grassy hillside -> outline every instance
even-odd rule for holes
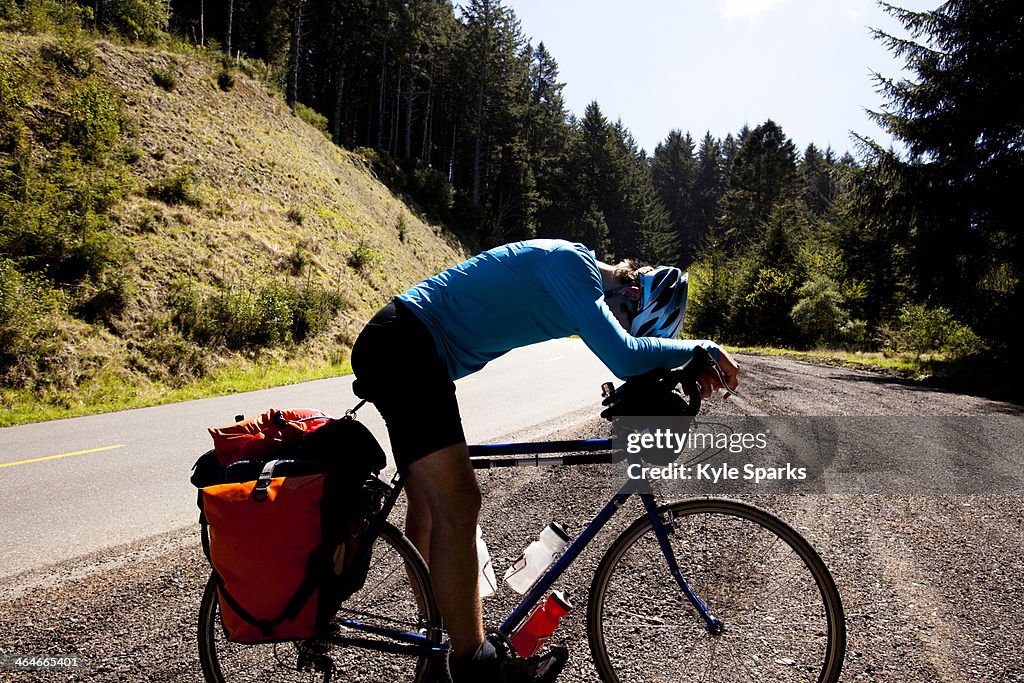
[[[322,132],[294,114],[281,98],[238,70],[228,71],[202,54],[184,54],[89,39],[0,33],[0,121],[3,125],[0,164],[3,172],[0,240],[0,424],[154,402],[203,392],[251,388],[262,383],[336,373],[344,367],[349,347],[367,317],[396,292],[464,256],[461,245],[442,229],[428,224],[373,176],[366,161],[333,145]],[[267,378],[268,367],[285,368],[284,377]]]

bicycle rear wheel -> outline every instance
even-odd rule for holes
[[[441,620],[431,591],[427,567],[413,545],[392,524],[384,523],[373,547],[372,561],[364,587],[348,598],[332,621],[330,632],[324,639],[255,645],[232,643],[226,639],[221,623],[216,587],[212,577],[208,583],[201,603],[199,619],[199,652],[205,679],[208,683],[237,683],[255,681],[280,683],[346,680],[426,683],[429,679],[434,657],[392,654],[367,647],[342,646],[333,639],[345,635],[372,640],[385,646],[390,639],[361,630],[354,630],[341,625],[341,620],[355,620],[367,625],[423,634],[435,646],[441,642]]]
[[[815,550],[791,527],[766,511],[733,500],[701,499],[670,504],[659,508],[660,520],[668,526],[669,541],[682,574],[722,624],[722,633],[713,635],[672,577],[649,517],[640,518],[618,537],[602,560],[592,584],[588,609],[589,642],[598,671],[604,683],[735,682],[832,683],[838,679],[845,651],[845,622],[840,597],[830,574]]]

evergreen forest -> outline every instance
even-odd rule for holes
[[[497,0],[368,0],[83,0],[72,13],[87,30],[156,45],[176,36],[230,68],[257,64],[264,79],[337,145],[364,156],[377,175],[434,223],[450,229],[470,251],[530,237],[558,237],[584,242],[606,262],[625,257],[679,265],[690,272],[691,294],[684,336],[718,339],[728,344],[894,351],[945,362],[998,362],[1004,368],[1021,345],[1021,218],[1013,207],[1024,182],[1024,108],[1015,93],[1024,89],[1024,6],[1013,0],[950,0],[927,12],[881,4],[906,29],[901,36],[876,31],[874,37],[906,64],[910,78],[874,75],[886,105],[869,114],[900,143],[891,149],[859,136],[852,155],[813,145],[798,150],[779,121],[755,122],[723,137],[686,129],[685,115],[653,150],[640,149],[625,121],[609,121],[596,100],[579,113],[566,110],[557,60],[541,41],[528,41],[514,12]],[[28,277],[44,271],[5,225],[0,235],[5,265]],[[53,0],[0,0],[0,15],[10,28],[33,12],[69,6]],[[4,91],[3,113],[13,95]]]

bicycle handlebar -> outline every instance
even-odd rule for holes
[[[617,388],[610,381],[602,386],[604,398],[603,405],[608,406],[600,415],[606,419],[629,415],[670,415],[693,416],[699,413],[702,401],[698,377],[709,368],[717,373],[720,383],[729,391],[720,367],[703,346],[696,346],[691,360],[684,365],[674,369],[659,368],[639,376],[630,378]]]

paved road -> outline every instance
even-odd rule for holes
[[[252,415],[272,407],[314,407],[339,416],[357,401],[351,391],[351,376],[261,391],[116,413],[0,429],[0,511],[2,548],[0,578],[186,526],[195,521],[194,491],[188,481],[189,467],[211,442],[205,428],[231,422],[236,414]],[[468,439],[483,442],[515,429],[524,429],[598,401],[600,383],[613,377],[579,340],[563,339],[516,350],[459,383],[458,390]],[[386,447],[387,439],[382,420],[370,405],[358,414]]]

